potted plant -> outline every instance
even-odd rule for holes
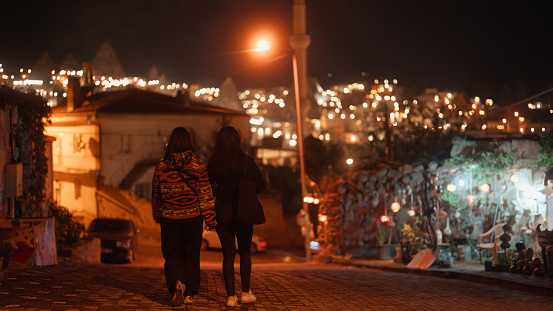
[[[391,244],[392,243],[386,241],[388,236],[388,234],[384,231],[382,230],[378,232],[377,237],[378,242],[377,249],[378,258],[383,260],[392,259],[394,255],[394,248],[395,246]]]
[[[451,249],[447,248],[443,248],[445,249],[440,249],[438,259],[438,263],[439,267],[448,268],[453,266],[453,257]]]
[[[17,247],[16,243],[12,240],[10,235],[9,232],[5,231],[0,231],[0,258],[2,263],[0,267],[1,268],[7,267],[11,261],[13,257],[14,252]]]
[[[401,230],[402,236],[401,242],[403,246],[406,250],[409,256],[415,255],[418,251],[427,247],[424,239],[424,235],[422,231],[419,226],[415,223],[414,227],[408,224],[404,224],[404,226]]]

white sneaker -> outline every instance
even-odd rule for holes
[[[256,297],[252,292],[250,289],[249,291],[241,294],[241,303],[251,303],[255,301],[256,301]]]
[[[232,296],[228,296],[227,302],[226,305],[230,307],[233,307],[237,305],[238,304],[238,300],[236,295]]]

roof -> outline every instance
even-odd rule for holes
[[[146,91],[134,88],[129,89],[104,92],[92,95],[85,98],[81,107],[74,109],[74,113],[85,112],[92,112],[104,114],[108,114],[112,113],[117,114],[125,113],[132,114],[205,114],[219,114],[246,115],[245,113],[213,106],[211,105],[192,101],[184,102],[183,97],[175,97],[149,91]],[[66,111],[67,103],[65,100],[62,104],[52,109],[54,113],[60,113]]]

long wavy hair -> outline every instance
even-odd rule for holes
[[[215,171],[225,176],[231,176],[243,170],[245,163],[245,158],[250,156],[243,151],[240,135],[237,130],[231,126],[226,126],[221,128],[217,135],[213,154],[210,158],[209,163],[213,167]]]
[[[176,127],[172,132],[169,139],[168,143],[166,147],[166,150],[164,158],[168,159],[171,154],[176,153],[182,153],[188,151],[195,153],[195,149],[190,133],[183,127]]]

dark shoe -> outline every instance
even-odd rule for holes
[[[184,302],[184,296],[183,296],[185,289],[185,285],[183,284],[179,281],[177,281],[176,286],[175,293],[173,297],[173,306],[179,306],[183,304]]]

